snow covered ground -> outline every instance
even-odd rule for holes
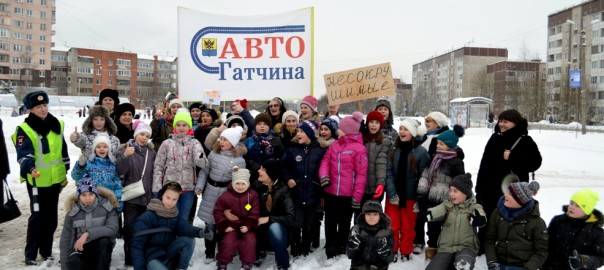
[[[562,205],[567,204],[572,193],[582,188],[591,188],[600,194],[601,200],[596,207],[604,211],[604,133],[590,133],[576,137],[573,131],[531,130],[530,134],[538,145],[543,157],[543,164],[536,174],[536,178],[542,186],[536,197],[540,202],[542,218],[548,223],[554,215],[560,214]],[[60,269],[59,265],[55,262],[33,267],[25,267],[23,262],[27,220],[29,216],[29,201],[25,185],[19,182],[16,154],[10,136],[14,131],[16,126],[23,122],[25,116],[16,117],[0,116],[4,124],[3,128],[9,155],[11,171],[8,181],[14,195],[19,202],[22,216],[15,220],[0,225],[0,269]],[[464,149],[466,170],[476,176],[484,147],[491,134],[491,130],[486,128],[473,128],[467,130],[465,136],[460,139],[459,145]],[[319,249],[307,257],[292,261],[292,269],[315,269],[319,268],[331,270],[349,269],[350,261],[344,256],[337,257],[326,267],[326,257],[323,249]],[[59,253],[58,244],[65,212],[62,201],[76,190],[70,178],[70,183],[62,193],[60,199],[59,226],[55,234],[53,253],[57,258]],[[85,118],[79,118],[73,113],[64,112],[62,118],[60,112],[53,112],[54,115],[64,120],[66,137],[78,126],[79,130]],[[191,269],[215,269],[215,265],[204,265],[204,242],[198,238]],[[423,254],[413,256],[411,261],[392,264],[390,269],[425,269]],[[124,263],[123,242],[119,239],[113,253],[112,270]],[[69,142],[69,152],[73,165],[77,160],[81,151]],[[271,269],[275,268],[274,257],[269,256],[262,266],[254,269]],[[477,269],[486,269],[485,256],[477,258]],[[239,262],[236,257],[228,269],[239,269]],[[198,218],[194,225],[203,225]]]

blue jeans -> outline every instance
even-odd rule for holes
[[[189,215],[193,205],[194,197],[196,196],[194,192],[193,191],[189,191],[181,194],[177,203],[177,207],[179,211],[178,218],[183,220],[187,222],[188,224],[189,220]]]
[[[269,243],[266,243],[266,238],[263,234],[261,235],[257,235],[258,246],[258,250],[266,251],[270,248],[266,244],[270,244],[270,246],[275,253],[275,261],[277,261],[277,266],[289,268],[289,253],[287,250],[288,239],[288,235],[287,228],[281,224],[276,222],[274,222],[269,225],[265,232],[268,237]]]
[[[178,269],[187,269],[195,248],[195,240],[190,237],[186,237],[182,236],[184,237],[179,237],[170,244],[167,249],[163,259],[155,259],[151,261],[147,264],[147,270],[169,270],[168,264],[173,257],[180,255],[178,263]]]

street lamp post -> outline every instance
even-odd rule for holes
[[[81,78],[78,78],[78,98],[81,94],[80,89]]]

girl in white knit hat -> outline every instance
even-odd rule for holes
[[[243,131],[242,127],[226,128],[221,134],[219,140],[214,143],[212,150],[208,157],[208,165],[198,174],[198,181],[195,189],[196,195],[202,195],[202,200],[197,215],[211,230],[216,231],[215,222],[213,214],[214,207],[218,197],[225,192],[232,178],[232,170],[234,166],[245,169],[246,165],[243,155],[247,153],[247,149],[240,141]],[[210,240],[205,239],[206,254],[206,258],[205,262],[209,264],[214,261],[216,248],[216,239]]]

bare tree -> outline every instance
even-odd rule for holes
[[[491,76],[488,75],[486,66],[476,73],[475,77],[471,80],[470,85],[470,91],[471,95],[476,96],[484,97],[492,99],[494,91],[494,81]]]

